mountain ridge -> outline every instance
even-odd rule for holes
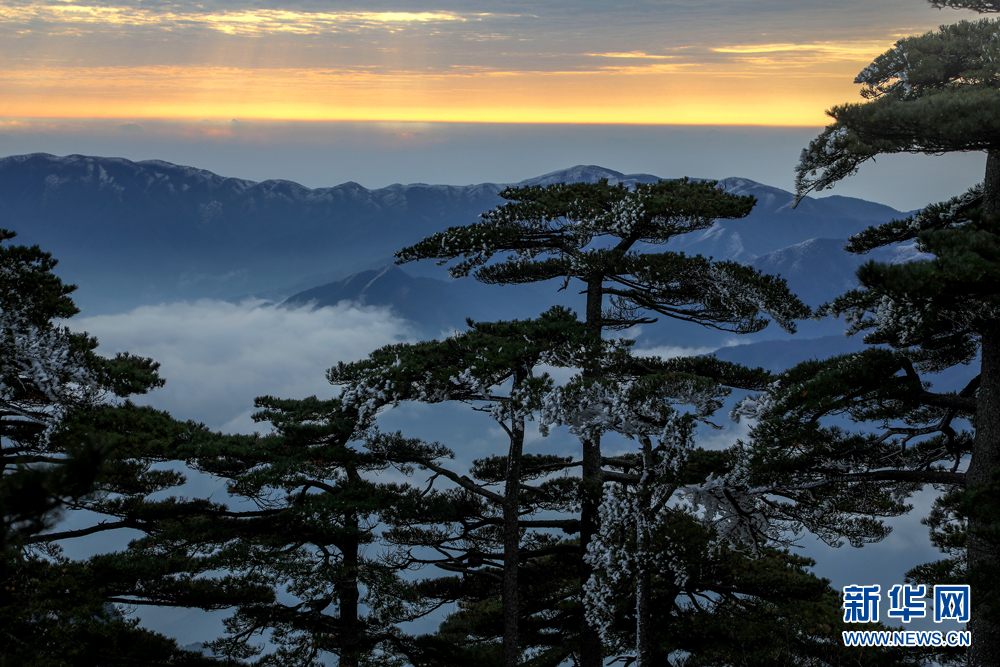
[[[484,183],[465,185],[396,184],[371,190],[353,181],[325,188],[309,188],[288,180],[249,181],[159,160],[132,161],[122,158],[34,154],[0,158],[0,226],[19,232],[21,242],[36,243],[60,259],[59,275],[82,286],[76,297],[87,313],[113,312],[152,302],[258,294],[285,285],[299,284],[309,276],[323,276],[326,283],[383,265],[393,252],[447,227],[473,222],[503,201],[496,193],[508,184]],[[793,211],[789,205],[793,194],[746,178],[728,177],[718,182],[729,192],[755,195],[760,202],[746,219],[719,221],[710,229],[673,240],[666,248],[744,262],[812,238],[844,238],[875,222],[884,222],[902,214],[886,206],[852,198],[806,199]],[[649,174],[626,174],[594,165],[579,165],[519,181],[511,185],[541,185],[564,181],[655,182],[659,178]],[[443,270],[428,263],[408,266],[415,276],[443,277]]]

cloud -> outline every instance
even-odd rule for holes
[[[278,309],[256,302],[232,303],[204,300],[196,302],[142,307],[123,314],[78,318],[69,323],[73,330],[86,330],[100,340],[99,352],[109,357],[120,350],[151,357],[161,363],[161,375],[168,381],[165,387],[135,400],[165,410],[178,418],[205,422],[210,428],[233,432],[261,430],[251,419],[254,397],[264,395],[293,398],[311,396],[332,397],[339,391],[325,380],[325,370],[339,362],[361,359],[377,347],[414,338],[406,322],[379,308],[342,305],[311,311]]]
[[[872,53],[884,48],[884,41],[862,41],[860,42],[789,43],[755,44],[726,46],[711,48],[712,51],[720,53],[745,54],[753,54],[787,52],[810,52],[846,56],[852,59],[868,56]]]
[[[861,0],[845,0],[852,9],[822,7],[783,0],[732,0],[697,4],[638,2],[621,7],[597,3],[508,3],[503,14],[480,0],[442,0],[425,11],[394,0],[374,11],[353,1],[281,0],[253,4],[242,0],[169,1],[109,0],[11,0],[0,23],[0,82],[9,118],[113,117],[119,119],[187,118],[482,122],[823,125],[825,108],[856,96],[851,79],[909,25],[919,32],[938,20],[909,7],[913,0],[887,0],[876,9],[866,5],[864,26],[853,18]]]
[[[622,59],[666,59],[675,58],[678,56],[668,55],[647,54],[645,53],[636,51],[624,53],[619,52],[599,53],[591,53],[583,54],[589,57],[613,58]]]
[[[333,31],[383,27],[395,27],[412,24],[452,22],[464,22],[484,15],[466,17],[452,12],[406,11],[382,12],[363,11],[313,12],[273,9],[244,9],[224,11],[176,11],[148,9],[142,7],[108,6],[73,4],[38,4],[10,7],[5,10],[7,22],[25,24],[44,22],[50,32],[85,32],[87,27],[152,27],[170,31],[180,28],[203,27],[226,34],[257,35],[288,33],[303,35],[323,34]]]
[[[664,360],[679,357],[704,355],[719,349],[718,345],[703,347],[689,347],[681,346],[666,345],[647,348],[637,348],[632,351],[636,356],[653,357],[658,357]]]

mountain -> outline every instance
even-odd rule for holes
[[[893,247],[876,249],[865,255],[855,255],[842,250],[847,244],[847,239],[826,239],[814,238],[754,258],[747,263],[763,272],[785,278],[790,288],[801,300],[814,307],[830,301],[837,296],[858,286],[855,273],[862,264],[872,261],[894,264],[929,257],[919,252],[913,242]]]
[[[718,221],[709,229],[689,234],[668,244],[669,248],[716,258],[749,262],[764,254],[813,239],[844,239],[872,225],[886,222],[908,215],[887,206],[855,198],[836,196],[803,199],[799,206],[793,209],[794,195],[789,192],[742,178],[724,178],[718,184],[728,192],[740,195],[753,195],[758,203],[745,219]]]
[[[82,285],[81,302],[105,310],[178,298],[227,297],[295,282],[308,275],[337,271],[339,277],[386,263],[396,249],[447,226],[466,222],[499,203],[496,185],[467,186],[396,185],[372,191],[352,182],[329,188],[310,189],[289,181],[252,182],[159,161],[132,162],[124,159],[36,154],[0,159],[0,226],[18,231],[22,242],[38,243],[62,260],[61,272]]]
[[[503,201],[497,194],[505,185],[492,183],[461,186],[417,184],[389,186],[371,191],[354,182],[313,190],[289,181],[273,180],[258,182],[224,177],[211,172],[155,160],[135,162],[119,158],[34,154],[0,158],[0,227],[18,231],[20,243],[37,243],[60,259],[59,275],[82,286],[75,298],[87,314],[118,312],[143,304],[207,297],[226,298],[265,293],[273,300],[390,263],[393,251],[449,226],[467,224]],[[669,248],[744,261],[814,238],[844,238],[867,225],[902,215],[889,207],[844,197],[807,199],[793,212],[790,193],[745,179],[727,177],[720,184],[729,191],[756,196],[760,202],[748,219],[718,222],[713,228],[673,241]],[[595,166],[579,166],[525,180],[515,185],[547,184],[564,181],[656,182],[657,177],[646,174],[625,174]],[[415,276],[443,278],[443,269],[424,263],[407,266]]]
[[[460,326],[466,317],[479,316],[474,305],[470,303],[449,283],[438,279],[412,276],[390,264],[377,270],[362,271],[344,279],[299,292],[280,303],[281,307],[302,307],[317,308],[336,305],[344,300],[363,306],[388,306],[398,315],[418,325],[426,335],[435,336],[443,330]]]
[[[570,168],[553,172],[537,177],[527,179],[516,184],[520,186],[528,186],[533,185],[546,186],[558,183],[571,182],[596,183],[606,178],[611,185],[623,184],[629,187],[634,187],[636,183],[656,183],[662,178],[648,174],[634,174],[626,175],[619,172],[594,165],[578,165]]]

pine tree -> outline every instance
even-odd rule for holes
[[[637,251],[645,244],[664,244],[674,236],[710,227],[716,219],[746,217],[754,204],[753,198],[729,195],[716,188],[714,183],[683,179],[634,186],[580,183],[505,189],[500,195],[510,202],[484,215],[481,222],[446,230],[396,254],[399,263],[434,257],[442,263],[461,258],[449,271],[454,278],[474,273],[476,278],[490,284],[512,284],[561,279],[565,288],[574,280],[582,282],[586,297],[585,324],[595,341],[608,329],[625,329],[636,324],[655,322],[646,312],[729,331],[748,334],[765,328],[768,315],[789,331],[794,329],[793,319],[808,316],[809,310],[787,292],[784,282],[733,262],[718,262],[673,252],[647,253]],[[586,554],[597,526],[602,484],[612,475],[603,469],[599,435],[594,431],[582,435],[582,474],[581,555]],[[581,631],[580,664],[592,667],[602,664],[603,654],[598,630],[584,619]],[[607,375],[596,361],[583,368],[583,383],[592,382]],[[583,566],[581,582],[590,579],[590,566]],[[494,257],[505,254],[507,258],[493,262]]]
[[[277,650],[261,658],[258,664],[293,665],[300,667],[322,666],[324,654],[335,654],[343,667],[393,663],[388,657],[405,638],[395,625],[418,618],[434,608],[418,599],[412,585],[399,578],[399,568],[386,561],[377,548],[383,517],[392,513],[394,506],[414,503],[418,493],[402,484],[378,482],[378,476],[391,462],[363,447],[366,423],[338,399],[282,399],[267,396],[256,398],[254,420],[270,423],[274,431],[267,435],[215,437],[188,450],[198,469],[228,481],[229,500],[227,510],[178,524],[172,533],[162,532],[148,540],[149,548],[168,554],[212,553],[216,566],[245,588],[259,587],[274,592],[270,598],[248,596],[226,622],[228,636],[208,644],[218,655],[250,659],[258,650],[248,640],[267,633]]]
[[[150,462],[166,460],[165,447],[152,446],[144,437],[125,436],[110,424],[135,426],[138,408],[118,400],[161,385],[155,362],[121,353],[112,360],[96,355],[97,340],[54,323],[78,313],[69,295],[76,287],[63,284],[53,272],[57,262],[36,246],[3,245],[0,249],[0,516],[0,663],[41,665],[140,664],[200,665],[214,662],[200,655],[178,649],[174,641],[140,628],[117,613],[110,603],[136,583],[136,571],[104,568],[98,561],[76,562],[63,557],[57,541],[123,526],[143,529],[144,523],[126,506],[169,484],[177,475],[148,470]],[[66,509],[86,509],[101,513],[101,520],[84,529],[51,532]],[[14,238],[14,233],[0,229],[0,243]]]
[[[583,363],[591,352],[585,328],[569,310],[555,307],[536,320],[488,323],[469,322],[470,330],[439,342],[390,346],[372,353],[367,360],[333,367],[328,376],[332,382],[346,385],[342,400],[366,418],[385,406],[408,400],[424,402],[461,401],[489,414],[508,437],[508,455],[477,461],[471,479],[453,472],[440,462],[445,451],[396,436],[380,436],[371,443],[384,457],[404,466],[417,465],[457,484],[460,490],[448,503],[468,510],[463,514],[439,515],[432,511],[416,520],[413,516],[396,517],[397,528],[389,533],[399,547],[432,549],[436,556],[429,559],[411,556],[411,562],[487,577],[495,577],[491,570],[499,569],[503,613],[501,663],[506,666],[520,665],[519,619],[521,615],[518,577],[521,561],[565,549],[540,532],[523,532],[529,528],[555,528],[568,525],[565,520],[546,521],[523,518],[537,512],[571,506],[575,499],[563,479],[548,480],[534,486],[525,483],[568,467],[559,457],[524,456],[525,422],[540,410],[542,398],[553,384],[548,374],[537,370],[541,364],[565,367]],[[501,492],[488,488],[502,483]],[[426,528],[415,528],[413,524],[427,524]]]
[[[907,511],[904,498],[926,483],[955,490],[931,522],[940,527],[949,510],[956,519],[966,518],[968,580],[973,586],[972,648],[968,651],[968,665],[1000,665],[1000,589],[992,579],[1000,562],[995,517],[968,508],[991,506],[1000,462],[1000,140],[1000,59],[997,20],[963,21],[923,35],[902,39],[857,76],[867,102],[837,106],[827,113],[835,120],[803,153],[797,172],[798,197],[829,187],[856,172],[864,162],[881,154],[986,151],[985,182],[946,202],[931,205],[910,218],[874,227],[853,237],[847,249],[857,253],[911,239],[931,258],[894,266],[870,262],[857,272],[862,288],[842,296],[823,309],[826,314],[845,315],[851,333],[866,331],[865,342],[884,346],[821,362],[808,362],[784,374],[766,396],[745,405],[742,413],[762,419],[747,457],[747,486],[777,489],[796,502],[783,508],[786,517],[805,522],[832,542],[845,535],[855,544],[885,536],[877,518]],[[929,391],[925,375],[962,364],[979,367],[973,378],[960,392],[944,393]],[[838,415],[883,426],[881,432],[853,434],[821,420]],[[995,3],[957,0],[932,5],[995,11]],[[955,546],[954,529],[949,537],[938,534],[939,544]]]
[[[529,485],[528,481],[580,465],[576,460],[522,454],[526,418],[530,416],[542,425],[566,424],[577,434],[595,438],[610,430],[635,436],[644,443],[646,462],[630,456],[603,459],[608,479],[637,488],[636,494],[616,486],[625,497],[636,497],[656,488],[644,511],[614,512],[619,502],[602,502],[601,511],[613,513],[601,525],[609,534],[591,544],[588,554],[604,577],[629,562],[616,587],[588,587],[588,605],[599,611],[631,598],[631,577],[648,580],[644,623],[633,613],[628,615],[646,645],[639,660],[651,665],[682,648],[653,642],[686,621],[682,618],[652,618],[654,598],[671,610],[681,595],[713,595],[726,588],[724,583],[697,575],[667,603],[651,589],[677,557],[712,559],[703,542],[693,546],[683,530],[654,547],[623,546],[618,533],[636,530],[649,515],[659,516],[686,491],[681,482],[704,482],[710,470],[696,463],[720,458],[708,452],[690,452],[691,424],[717,410],[728,390],[706,375],[718,373],[745,386],[763,388],[769,375],[761,370],[742,370],[711,359],[663,360],[632,357],[627,341],[604,342],[598,351],[588,350],[586,330],[567,310],[555,308],[532,322],[470,323],[470,331],[439,342],[390,346],[372,353],[368,359],[330,369],[330,380],[346,385],[341,400],[366,415],[408,399],[423,402],[462,401],[489,413],[509,436],[509,454],[476,461],[469,477],[448,468],[445,450],[397,435],[374,435],[368,449],[400,465],[414,465],[450,480],[458,487],[438,495],[426,493],[414,511],[382,514],[393,528],[383,534],[404,551],[409,564],[432,565],[478,580],[424,582],[439,594],[451,587],[450,599],[462,602],[462,609],[449,617],[436,637],[417,640],[405,654],[414,664],[461,665],[475,660],[519,665],[520,648],[527,650],[532,665],[557,665],[571,657],[579,659],[578,632],[566,619],[583,615],[581,601],[570,598],[580,582],[568,573],[578,571],[578,544],[533,529],[579,530],[577,519],[530,519],[538,511],[568,513],[578,497],[571,479],[562,476]],[[544,374],[535,376],[535,364],[582,367],[596,351],[603,356],[604,378],[576,377],[558,387]],[[798,591],[774,585],[770,597],[799,600]],[[667,510],[684,518],[670,524],[703,525],[692,513]],[[680,404],[692,405],[693,413],[683,416],[675,409]],[[652,519],[650,530],[663,530],[662,523]],[[737,641],[731,642],[729,656],[738,654]],[[608,646],[617,651],[627,648],[617,641]],[[683,469],[683,481],[672,471]],[[743,591],[731,585],[734,597]]]
[[[620,546],[597,575],[605,600],[601,607],[606,646],[624,659],[637,648],[636,599],[638,594],[637,569],[642,558],[653,561],[647,601],[650,619],[646,640],[647,664],[681,664],[687,667],[738,665],[766,667],[773,665],[894,665],[899,667],[925,664],[927,656],[912,650],[857,649],[843,646],[841,631],[854,629],[844,622],[840,595],[829,587],[829,582],[806,571],[814,562],[773,546],[763,547],[756,555],[721,542],[713,527],[680,506],[661,511],[650,525],[648,545],[640,546],[633,522],[603,522],[599,539],[611,538]],[[618,506],[636,495],[618,490]]]
[[[564,468],[561,458],[523,456],[525,424],[552,380],[534,372],[539,364],[568,365],[585,353],[587,336],[575,316],[565,309],[556,309],[529,322],[471,323],[471,330],[443,341],[394,345],[372,352],[367,359],[330,368],[328,379],[345,387],[340,397],[332,400],[258,398],[256,420],[272,424],[273,434],[199,439],[183,450],[202,471],[229,480],[230,507],[193,516],[134,545],[165,558],[196,559],[200,553],[212,553],[212,563],[244,586],[284,592],[283,599],[249,598],[227,622],[228,636],[210,645],[220,655],[249,658],[255,652],[246,639],[267,632],[279,649],[262,660],[302,666],[314,666],[324,653],[337,654],[341,665],[389,664],[398,659],[419,665],[440,663],[442,652],[468,657],[464,650],[433,637],[411,638],[397,626],[447,604],[469,598],[470,589],[487,587],[504,596],[504,655],[512,665],[519,661],[517,579],[519,560],[559,550],[550,538],[531,529],[569,527],[576,521],[529,519],[530,514],[573,504],[575,487],[566,480],[548,480],[531,487],[528,482]],[[508,436],[509,454],[476,462],[472,479],[448,468],[449,451],[440,445],[378,432],[374,421],[381,408],[405,401],[462,401],[492,415]],[[408,475],[417,467],[457,485],[448,491],[379,482],[377,477],[391,466]],[[435,578],[414,582],[401,580],[399,572],[429,565],[481,581]],[[249,501],[258,506],[256,512],[240,507]]]

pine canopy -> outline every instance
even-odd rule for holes
[[[602,310],[599,323],[587,312],[588,324],[619,329],[656,320],[641,316],[646,311],[737,333],[757,332],[767,326],[766,314],[787,330],[794,330],[794,320],[808,316],[809,310],[788,293],[785,282],[734,262],[718,261],[671,251],[657,253],[640,251],[641,244],[663,245],[675,236],[709,228],[719,218],[742,218],[749,214],[755,202],[754,198],[725,193],[713,181],[694,181],[687,178],[650,184],[638,183],[632,188],[606,181],[509,188],[499,194],[510,201],[483,215],[480,222],[447,229],[397,253],[397,263],[433,258],[442,263],[461,259],[448,270],[454,278],[471,275],[488,284],[517,284],[555,279],[584,281],[592,298],[609,295],[610,308]]]
[[[1000,40],[997,20],[983,19],[975,22],[963,21],[926,34],[902,39],[858,75],[854,82],[863,85],[861,95],[870,101],[836,106],[827,112],[835,121],[804,150],[797,169],[796,188],[798,200],[811,192],[826,189],[840,180],[856,173],[860,165],[880,154],[905,153],[935,154],[958,151],[979,151],[1000,147],[1000,116],[995,112],[1000,104]]]

